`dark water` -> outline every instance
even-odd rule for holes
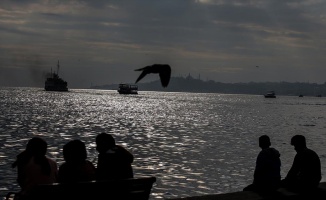
[[[326,98],[308,97],[301,98],[280,96],[275,99],[266,99],[262,96],[184,93],[140,92],[136,95],[120,95],[115,91],[91,90],[72,90],[66,93],[54,92],[46,92],[39,88],[0,88],[0,196],[4,196],[8,191],[19,190],[15,180],[16,176],[16,170],[10,168],[11,163],[15,160],[15,156],[24,149],[27,141],[34,136],[41,136],[49,143],[48,156],[52,158],[60,165],[63,161],[62,146],[72,139],[80,139],[86,143],[88,151],[88,159],[96,164],[97,153],[95,149],[95,138],[98,133],[104,132],[113,134],[118,144],[122,145],[134,154],[135,158],[133,165],[135,176],[156,176],[157,180],[152,191],[151,199],[156,199],[238,191],[252,182],[253,173],[256,157],[260,150],[258,146],[258,136],[266,134],[272,138],[272,145],[280,151],[282,163],[282,177],[284,177],[291,166],[295,152],[289,142],[292,136],[296,134],[306,135],[308,146],[320,155],[323,177],[326,171],[326,125],[325,121],[326,111]]]

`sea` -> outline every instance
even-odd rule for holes
[[[108,133],[113,135],[117,144],[123,146],[134,155],[133,169],[135,177],[152,176],[157,177],[152,189],[150,199],[161,199],[233,192],[239,191],[252,182],[256,158],[260,150],[258,143],[258,137],[265,134],[271,137],[272,146],[280,152],[282,165],[281,174],[284,179],[291,166],[296,152],[290,144],[291,137],[297,134],[305,135],[307,142],[307,146],[317,152],[321,160],[323,181],[326,179],[326,98],[315,97],[279,96],[274,99],[268,99],[260,95],[167,92],[139,91],[139,95],[120,95],[116,90],[71,89],[67,92],[48,92],[41,88],[30,88],[26,87],[16,88],[1,87],[0,92],[0,197],[4,197],[9,191],[20,191],[16,181],[16,169],[10,168],[17,155],[24,150],[28,140],[35,136],[39,136],[46,140],[48,144],[47,155],[56,161],[59,167],[63,162],[62,147],[70,140],[79,139],[86,143],[88,158],[96,166],[98,154],[96,150],[95,137],[100,133]]]

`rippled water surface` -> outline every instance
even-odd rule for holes
[[[272,145],[280,151],[282,163],[282,177],[284,178],[292,163],[295,152],[289,141],[294,134],[301,134],[306,135],[308,146],[319,154],[322,164],[323,181],[325,181],[326,163],[326,98],[308,97],[303,98],[280,96],[275,99],[264,99],[263,96],[185,93],[145,92],[140,91],[138,95],[120,95],[115,91],[91,90],[72,90],[66,93],[54,92],[46,92],[39,88],[0,88],[0,196],[4,196],[8,191],[19,190],[16,181],[16,170],[10,167],[16,155],[24,149],[27,141],[34,136],[41,136],[49,143],[48,154],[60,165],[63,161],[62,146],[72,139],[80,139],[85,142],[88,150],[88,159],[96,164],[97,154],[95,147],[95,138],[98,133],[104,132],[113,134],[118,144],[122,145],[134,154],[135,158],[133,165],[135,176],[154,176],[158,179],[152,190],[151,199],[169,198],[238,191],[252,182],[253,173],[256,157],[260,150],[258,146],[258,136],[266,134],[272,138]]]

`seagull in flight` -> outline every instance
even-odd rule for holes
[[[149,66],[148,66],[138,69],[134,70],[137,71],[142,71],[142,72],[136,81],[136,83],[139,81],[148,74],[153,73],[158,73],[160,77],[161,83],[163,87],[167,87],[169,83],[171,75],[171,67],[167,64],[154,64]]]

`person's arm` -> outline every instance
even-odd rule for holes
[[[285,179],[296,179],[298,174],[300,170],[300,158],[298,154],[297,154],[294,159],[292,166],[287,175]]]
[[[64,177],[65,179],[65,172],[64,174],[65,168],[64,166],[65,164],[66,163],[62,164],[59,168],[57,179],[58,182],[60,183],[65,182]]]
[[[262,179],[264,175],[263,174],[266,163],[266,161],[265,156],[263,151],[261,151],[258,155],[257,157],[255,170],[254,173],[254,183],[257,183],[258,180],[258,183],[260,179]]]
[[[57,163],[54,161],[53,164],[53,166],[51,170],[54,170],[54,174],[55,182],[58,182],[59,176],[59,172]]]
[[[26,178],[25,173],[22,171],[24,171],[24,167],[23,166],[19,166],[18,164],[17,171],[17,181],[20,187],[23,187],[24,186],[24,182]]]
[[[101,153],[98,155],[96,171],[95,177],[96,175],[96,180],[104,180],[106,176],[106,172],[107,170],[106,168],[107,164],[105,159],[105,155],[102,154],[104,153]]]

